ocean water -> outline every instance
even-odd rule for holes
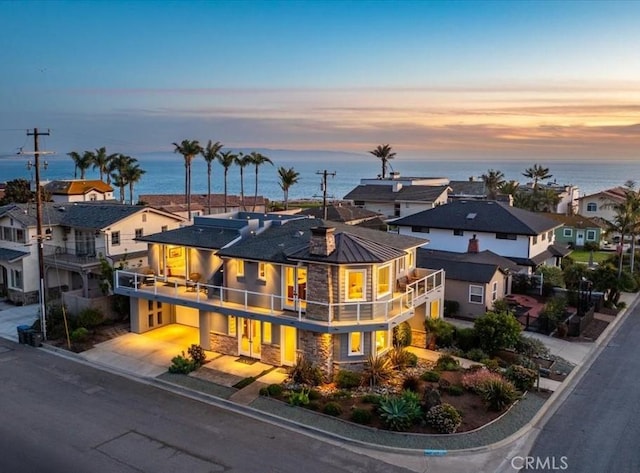
[[[267,164],[259,168],[259,194],[273,200],[282,200],[283,194],[279,186],[277,170],[278,166],[291,167],[300,173],[299,182],[290,188],[289,199],[302,199],[321,198],[322,194],[320,173],[325,170],[336,175],[328,178],[327,191],[329,198],[340,199],[357,185],[361,178],[375,178],[381,171],[380,161],[375,157],[365,154],[325,152],[263,151],[273,160],[274,166]],[[628,180],[634,180],[640,184],[640,161],[615,162],[567,161],[540,160],[536,162],[548,168],[557,184],[572,184],[578,186],[582,195],[624,184]],[[522,185],[527,180],[521,173],[528,167],[532,166],[535,162],[521,161],[470,161],[404,160],[397,158],[391,161],[392,169],[405,176],[447,177],[453,180],[467,180],[472,177],[476,179],[489,169],[498,169],[504,173],[507,180],[518,180]],[[135,195],[157,193],[184,193],[184,161],[181,155],[168,152],[143,154],[136,156],[146,173],[134,188]],[[18,178],[33,179],[33,170],[28,170],[26,164],[32,157],[17,156],[0,158],[0,182]],[[66,156],[48,156],[40,159],[47,162],[47,167],[41,171],[41,179],[46,180],[74,178],[73,160]],[[207,193],[207,172],[205,160],[197,158],[192,163],[192,194]],[[212,172],[212,193],[223,193],[223,168],[214,162]],[[253,195],[255,186],[255,167],[249,166],[244,169],[244,195]],[[240,194],[240,168],[230,167],[228,183],[229,193]],[[88,170],[86,178],[99,178],[97,171]]]

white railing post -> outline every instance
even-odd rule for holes
[[[248,291],[245,290],[244,293],[244,307],[246,311],[248,308]]]

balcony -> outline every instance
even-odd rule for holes
[[[86,248],[82,251],[77,251],[76,247],[72,248],[56,245],[44,245],[44,260],[46,264],[73,270],[82,269],[88,269],[99,265],[99,259],[97,255],[106,253],[104,248]]]
[[[299,327],[319,332],[335,333],[348,332],[356,328],[372,330],[386,329],[394,326],[411,317],[415,312],[415,307],[423,303],[436,291],[442,287],[444,276],[442,271],[428,272],[409,284],[403,292],[395,292],[391,298],[382,301],[366,302],[329,303],[309,300],[298,301],[298,310],[283,310],[286,300],[283,296],[229,288],[181,279],[120,270],[115,274],[114,291],[119,294],[150,300],[154,300],[193,308]],[[318,305],[322,308],[323,318],[309,318],[302,306],[316,305],[314,313],[318,313]]]

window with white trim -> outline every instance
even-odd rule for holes
[[[498,285],[497,281],[494,281],[492,285],[492,300],[494,303],[497,299],[498,291]]]
[[[377,273],[377,293],[378,297],[391,293],[391,265],[387,264],[378,268]]]
[[[259,262],[258,265],[258,279],[263,280],[263,281],[266,280],[266,264],[263,262]]]
[[[352,332],[348,334],[349,341],[348,344],[348,355],[350,356],[363,355],[363,341],[364,337],[363,332]]]
[[[573,229],[571,228],[564,228],[563,231],[563,236],[566,237],[572,237],[573,235]]]
[[[11,269],[10,275],[11,277],[11,286],[14,288],[23,289],[23,276],[22,271],[14,269]]]
[[[597,210],[597,204],[592,202],[590,203],[588,203],[587,206],[586,210],[589,212],[596,212]]]
[[[484,304],[484,286],[470,285],[469,288],[469,303]]]
[[[137,228],[139,229],[135,229],[135,238],[142,238],[143,236],[143,228]]]
[[[589,241],[595,241],[596,239],[596,231],[594,230],[587,230],[586,233],[586,240]]]
[[[356,270],[346,270],[346,287],[345,292],[347,301],[361,301],[365,300],[366,293],[365,292],[366,270],[362,269]]]
[[[535,245],[538,243],[538,238],[537,236],[533,236],[532,239],[532,244]]]
[[[388,330],[384,330],[378,331],[373,332],[373,338],[372,336],[373,343],[373,347],[372,352],[378,354],[388,349],[390,345],[389,342],[390,339]]]

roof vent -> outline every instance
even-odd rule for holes
[[[299,238],[303,236],[304,234],[304,232],[302,231],[297,231],[294,235],[295,238]]]
[[[468,214],[467,214],[466,218],[467,220],[471,220],[475,219],[475,218],[477,215],[477,213],[470,213]]]

